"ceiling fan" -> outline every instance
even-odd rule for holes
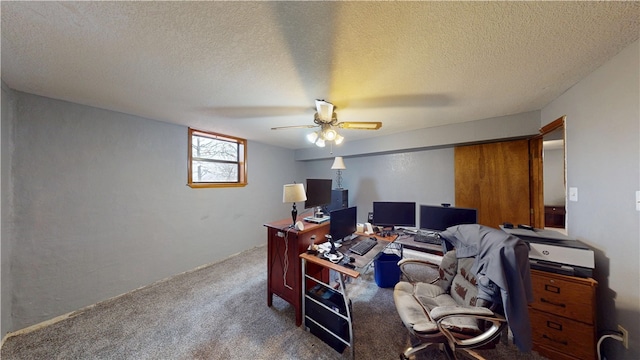
[[[336,128],[344,129],[365,130],[377,130],[382,126],[382,122],[338,122],[336,113],[335,113],[333,104],[324,100],[316,100],[316,111],[313,121],[316,125],[300,125],[277,127],[270,128],[276,130],[298,128],[314,128],[318,127],[321,129],[307,135],[307,139],[319,147],[324,147],[327,141],[332,141],[337,145],[341,144],[345,138],[336,131]]]

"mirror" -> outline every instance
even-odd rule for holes
[[[566,181],[565,132],[565,116],[555,120],[541,129],[543,140],[543,177],[544,211],[544,220],[545,228],[552,228],[557,230],[566,231]]]

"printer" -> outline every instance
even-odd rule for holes
[[[545,229],[532,228],[528,229],[524,228],[508,228],[500,226],[502,230],[523,240],[529,245],[529,256],[531,268],[555,273],[573,276],[584,277],[592,277],[595,264],[594,254],[593,250],[583,243],[575,239],[573,239],[557,231]]]

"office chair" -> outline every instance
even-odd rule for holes
[[[462,225],[448,229],[440,235],[455,248],[445,253],[440,264],[418,259],[404,259],[398,262],[405,281],[399,282],[394,289],[394,300],[399,316],[411,335],[412,345],[399,356],[404,360],[433,345],[438,345],[449,359],[457,359],[456,352],[461,350],[474,358],[477,354],[470,349],[494,347],[503,332],[506,336],[506,325],[511,326],[515,341],[516,332],[518,337],[516,344],[521,351],[529,351],[531,347],[531,333],[527,305],[532,299],[527,247],[524,242],[500,230],[476,225]],[[431,268],[431,279],[425,279],[424,267]],[[494,275],[502,270],[502,274]]]

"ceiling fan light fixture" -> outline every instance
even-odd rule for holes
[[[328,141],[332,141],[336,139],[337,135],[338,135],[336,131],[330,128],[323,131],[323,138]]]
[[[339,145],[344,142],[344,137],[338,133],[338,129],[369,130],[376,130],[382,127],[382,122],[338,122],[337,115],[335,112],[335,106],[331,103],[321,99],[315,99],[316,110],[313,121],[315,125],[301,125],[273,127],[272,130],[291,128],[316,128],[317,130],[307,134],[306,138],[309,142],[314,144],[319,147],[325,147],[327,142]]]
[[[323,100],[316,100],[316,106],[318,117],[323,121],[328,122],[332,120],[333,115],[334,105],[331,103],[327,102]]]
[[[309,142],[314,143],[315,143],[318,138],[318,133],[316,132],[311,132],[313,133],[309,133],[306,137]]]

